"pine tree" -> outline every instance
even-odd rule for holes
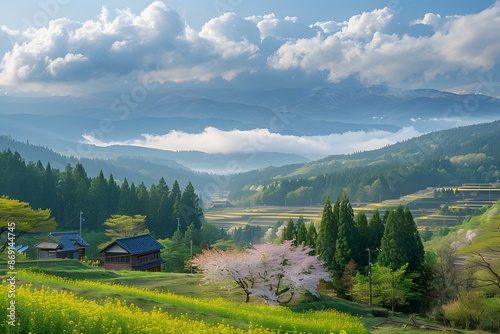
[[[69,224],[69,222],[74,221],[75,217],[78,217],[80,208],[76,208],[74,204],[76,201],[76,185],[74,179],[73,173],[73,169],[69,163],[65,166],[65,170],[61,173],[60,188],[60,193],[62,198],[63,220],[65,225]]]
[[[337,269],[343,270],[346,265],[355,254],[356,244],[356,230],[354,222],[354,216],[352,208],[346,193],[344,193],[340,205],[338,229],[337,240],[336,238],[335,257],[334,261]]]
[[[307,230],[306,242],[306,246],[307,246],[311,247],[314,251],[315,254],[317,254],[315,248],[316,250],[316,240],[318,235],[315,227],[314,222],[311,222],[308,227]]]
[[[85,224],[88,229],[94,229],[99,228],[104,221],[109,217],[110,213],[109,205],[112,197],[108,188],[108,184],[101,169],[99,176],[92,179],[90,184],[90,188],[89,192],[91,197],[90,202],[91,204],[87,210],[83,209],[86,218],[86,222]]]
[[[283,241],[288,240],[294,240],[296,235],[295,226],[293,219],[290,218],[285,227],[283,233]]]
[[[334,268],[335,245],[337,234],[337,220],[333,213],[331,204],[329,198],[327,198],[324,205],[320,227],[316,241],[316,254],[325,262],[325,266],[330,270]]]
[[[299,224],[297,228],[297,233],[295,245],[297,246],[302,244],[306,244],[307,240],[307,234],[308,232],[306,226],[304,222],[303,222]]]
[[[120,193],[120,188],[114,179],[113,175],[111,173],[109,177],[104,183],[106,190],[105,194],[107,195],[106,201],[104,205],[104,211],[102,214],[106,217],[117,212],[118,212],[118,208]],[[105,179],[103,175],[102,179]],[[102,180],[98,181],[102,183]],[[105,221],[103,219],[99,221]],[[101,174],[99,177],[101,178]]]
[[[382,237],[384,233],[384,225],[380,218],[379,210],[375,209],[372,214],[369,220],[369,248],[372,250],[380,249],[380,245]]]
[[[183,225],[187,228],[190,224],[194,224],[194,226],[198,231],[202,226],[202,222],[203,212],[199,204],[199,199],[191,182],[190,181],[185,188],[182,194],[179,209],[181,216],[181,221],[184,223],[180,225]]]
[[[356,249],[357,263],[359,267],[363,267],[368,265],[368,259],[364,255],[369,247],[369,234],[368,221],[365,212],[362,210],[356,214],[355,221],[356,232],[357,238]]]
[[[421,272],[424,266],[425,258],[425,253],[424,248],[420,234],[414,221],[411,212],[407,206],[404,211],[404,222],[405,226],[404,233],[404,238],[408,240],[408,266],[407,270],[410,272]]]
[[[56,184],[57,186],[57,178],[52,169],[50,163],[47,163],[44,174],[42,183],[43,203],[42,208],[46,209],[47,208],[54,207],[58,200]],[[55,212],[54,213],[55,216]]]
[[[392,209],[388,209],[384,216],[384,232],[383,236],[381,240],[381,251],[378,257],[378,262],[381,266],[385,267],[389,267],[393,270],[398,269],[405,262],[402,262],[403,259],[401,255],[403,249],[400,249],[401,245],[398,244],[399,230],[399,226],[396,215]]]
[[[408,208],[404,209],[400,204],[394,211],[391,210],[387,216],[387,220],[385,224],[384,234],[382,238],[381,245],[382,252],[379,255],[378,260],[382,266],[387,266],[395,270],[408,263],[407,271],[412,272],[418,272],[423,268],[425,255],[423,245],[415,223],[411,214]]]
[[[181,214],[180,210],[181,200],[181,192],[179,184],[177,180],[175,180],[172,186],[172,188],[169,195],[170,201],[171,204],[172,202],[172,216],[173,220],[177,223],[178,218],[180,222]],[[184,228],[180,230],[182,231],[186,230]]]
[[[130,187],[128,182],[126,178],[125,178],[122,183],[120,188],[120,192],[118,208],[118,214],[124,215],[128,215],[132,214],[130,211]]]
[[[147,204],[149,200],[149,196],[147,188],[143,182],[142,182],[138,185],[137,190],[138,210],[138,212],[145,213],[147,212]]]

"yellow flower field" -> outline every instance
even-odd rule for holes
[[[237,304],[223,299],[205,300],[175,295],[170,293],[137,288],[128,286],[83,280],[73,280],[27,271],[20,271],[17,278],[24,281],[65,288],[61,291],[45,287],[37,289],[30,284],[18,286],[16,290],[16,306],[17,326],[9,326],[5,320],[2,324],[5,333],[161,333],[339,333],[367,333],[359,319],[344,313],[333,311],[320,311],[301,313],[295,313],[285,307],[273,307],[265,305]],[[155,301],[161,304],[182,306],[193,310],[192,314],[174,317],[158,308],[146,313],[135,305],[128,305],[122,300],[109,298],[96,302],[79,297],[65,290],[82,289],[96,291],[106,291],[125,296],[132,296]],[[242,323],[241,329],[223,323],[211,324],[190,317],[198,313],[213,314]],[[1,317],[7,311],[8,299],[7,284],[2,284],[0,295]]]

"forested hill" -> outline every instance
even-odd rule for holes
[[[0,196],[5,196],[28,203],[34,209],[49,209],[58,223],[58,228],[62,230],[79,228],[79,219],[83,211],[85,219],[85,229],[96,231],[103,229],[102,223],[113,214],[124,215],[143,215],[147,217],[147,228],[158,237],[171,237],[175,231],[179,229],[183,232],[193,223],[196,229],[201,228],[202,204],[193,186],[189,181],[182,192],[178,181],[174,180],[170,187],[165,179],[161,178],[156,184],[152,184],[149,188],[143,183],[137,185],[133,182],[129,183],[126,178],[118,184],[111,173],[107,179],[102,171],[95,177],[89,177],[82,163],[77,163],[73,166],[68,163],[63,170],[52,168],[50,163],[43,165],[39,159],[36,163],[26,162],[18,152],[7,149],[0,153]]]
[[[98,176],[101,170],[107,175],[112,174],[116,180],[122,180],[126,179],[137,184],[143,182],[148,186],[156,182],[162,177],[168,180],[177,180],[182,187],[191,182],[195,184],[202,184],[206,183],[209,176],[203,173],[197,173],[173,161],[168,161],[162,160],[161,163],[156,163],[150,159],[129,156],[124,153],[122,157],[105,159],[95,158],[80,158],[73,156],[62,155],[47,147],[32,144],[28,142],[23,142],[17,141],[8,136],[0,135],[0,152],[9,149],[13,152],[18,152],[23,159],[27,162],[35,162],[40,161],[44,166],[49,162],[52,168],[64,170],[67,164],[73,165],[80,163],[84,166],[89,176]],[[96,150],[95,148],[87,145],[82,145],[82,150]],[[107,157],[113,157],[109,153]]]
[[[469,182],[494,182],[500,179],[500,120],[495,122],[461,127],[432,133],[376,150],[348,155],[331,156],[321,160],[301,165],[271,168],[237,175],[232,178],[231,199],[243,205],[283,205],[285,202],[290,205],[321,204],[328,195],[332,198],[342,195],[343,190],[347,190],[351,199],[357,201],[376,201],[380,199],[395,198],[427,187],[459,184]]]

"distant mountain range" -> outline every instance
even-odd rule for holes
[[[192,151],[188,152],[175,152],[128,146],[110,146],[105,148],[84,144],[82,135],[91,134],[106,142],[121,141],[138,138],[143,134],[165,134],[173,130],[198,133],[209,127],[225,130],[247,130],[262,128],[285,135],[308,136],[326,135],[351,131],[383,130],[394,133],[403,127],[411,125],[421,133],[445,129],[459,125],[485,122],[500,118],[500,100],[482,95],[463,95],[427,89],[414,90],[398,89],[382,86],[359,86],[345,87],[328,86],[315,89],[286,89],[265,91],[195,90],[160,94],[153,91],[144,96],[135,96],[133,91],[110,97],[96,95],[81,97],[26,97],[0,96],[0,133],[18,141],[46,147],[62,155],[90,159],[108,159],[107,163],[122,168],[129,165],[123,161],[145,161],[158,167],[138,168],[134,163],[130,163],[133,173],[156,181],[163,168],[189,173],[193,171],[223,174],[237,173],[266,167],[305,163],[310,160],[296,154],[274,153],[256,153],[250,160],[246,154],[210,154]],[[150,171],[158,169],[158,173]]]
[[[243,205],[282,205],[285,197],[290,205],[304,205],[308,203],[321,203],[327,195],[334,197],[346,190],[359,200],[377,200],[371,197],[392,198],[427,187],[457,185],[463,182],[497,182],[500,178],[500,120],[495,122],[479,124],[432,132],[425,135],[379,149],[347,155],[333,155],[320,160],[297,163],[286,163],[287,155],[281,156],[270,153],[255,155],[251,159],[245,154],[218,155],[195,152],[172,152],[124,146],[101,148],[89,147],[98,158],[80,158],[60,154],[47,147],[17,141],[7,136],[0,136],[0,150],[17,151],[28,162],[40,161],[62,171],[67,164],[82,163],[89,176],[96,176],[102,170],[106,176],[112,174],[117,181],[125,179],[139,184],[143,182],[148,186],[163,177],[170,182],[177,179],[182,187],[191,181],[205,199],[229,195]],[[205,168],[213,170],[220,167],[219,173],[197,172],[185,166],[193,163],[201,169]],[[246,164],[253,166],[269,164],[266,168],[257,168],[244,173],[241,167]]]

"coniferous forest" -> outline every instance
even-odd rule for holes
[[[146,225],[149,231],[159,238],[171,237],[179,226],[180,231],[184,232],[191,223],[197,229],[201,228],[201,222],[203,214],[200,200],[192,184],[188,183],[183,191],[175,179],[170,187],[164,178],[153,184],[148,188],[144,183],[137,185],[130,183],[125,179],[119,183],[114,179],[112,174],[106,177],[102,171],[97,177],[89,177],[80,162],[73,166],[69,164],[61,171],[51,167],[50,162],[45,166],[39,161],[35,163],[31,162],[26,163],[19,153],[6,150],[0,153],[0,193],[5,196],[27,202],[35,209],[50,209],[58,224],[60,229],[78,229],[80,220],[80,212],[83,213],[85,230],[93,231],[102,230],[102,223],[113,214],[130,215],[142,214],[147,217]]]

